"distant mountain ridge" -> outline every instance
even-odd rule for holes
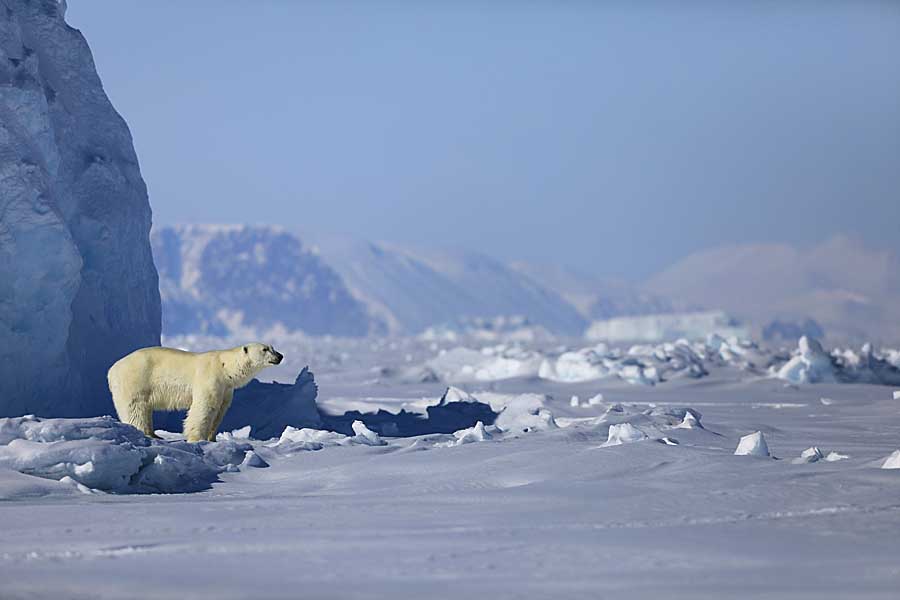
[[[785,321],[801,324],[810,319],[823,328],[827,338],[833,342],[869,340],[895,344],[900,338],[900,257],[889,251],[871,249],[858,240],[840,234],[806,250],[785,244],[750,244],[726,246],[696,253],[678,262],[650,279],[645,286],[648,291],[666,297],[677,297],[689,302],[722,308],[761,327],[771,323]]]
[[[413,249],[389,243],[299,235],[281,227],[190,225],[154,229],[151,237],[163,299],[163,331],[165,335],[194,334],[226,335],[279,329],[317,335],[362,336],[373,334],[415,335],[435,326],[457,327],[495,317],[519,317],[552,333],[580,337],[592,323],[619,318],[723,310],[757,336],[791,337],[794,331],[815,331],[833,342],[883,341],[892,343],[900,340],[900,260],[892,253],[868,249],[860,242],[840,236],[805,250],[784,244],[751,244],[722,247],[690,255],[644,283],[612,282],[562,267],[521,263],[508,264],[475,252]]]
[[[581,335],[588,321],[561,296],[551,289],[536,282],[526,275],[488,256],[472,252],[443,252],[412,250],[392,244],[346,241],[321,246],[323,254],[359,298],[368,303],[372,311],[390,323],[393,330],[418,333],[431,326],[441,324],[453,324],[466,319],[514,315],[526,317],[533,324],[542,326],[551,331],[568,335]]]
[[[359,241],[307,248],[297,235],[281,227],[237,225],[184,225],[156,228],[150,237],[160,278],[164,335],[200,334],[226,336],[241,332],[262,332],[276,328],[315,335],[362,336],[373,334],[417,334],[434,325],[455,324],[472,319],[519,315],[558,334],[581,335],[588,322],[563,298],[499,261],[477,253],[419,253],[388,244]]]

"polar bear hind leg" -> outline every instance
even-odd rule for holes
[[[122,399],[121,394],[113,393],[113,399],[115,408],[120,421],[131,425],[143,432],[147,436],[157,438],[156,434],[154,433],[152,408],[149,401],[149,393],[141,394],[133,394]]]

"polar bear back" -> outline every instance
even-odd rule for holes
[[[109,371],[108,378],[112,395],[140,396],[149,401],[154,410],[181,410],[189,408],[192,400],[193,389],[200,381],[205,386],[223,388],[227,386],[223,363],[218,357],[219,352],[193,353],[175,349],[159,347],[152,347],[138,350],[117,361]]]

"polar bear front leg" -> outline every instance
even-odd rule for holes
[[[211,429],[217,417],[221,400],[221,392],[211,388],[202,387],[193,389],[191,406],[184,422],[183,434],[188,442],[197,442],[207,440]]]
[[[206,439],[209,441],[215,441],[216,434],[226,413],[229,408],[233,398],[233,390],[230,389],[223,393],[223,397],[221,402],[221,406],[217,414],[213,424]]]

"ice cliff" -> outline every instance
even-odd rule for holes
[[[139,347],[160,343],[160,301],[157,276],[148,239],[152,216],[129,130],[105,94],[85,38],[64,22],[64,4],[51,0],[0,0],[0,416],[31,413],[55,417],[113,414],[104,374],[114,360]]]

